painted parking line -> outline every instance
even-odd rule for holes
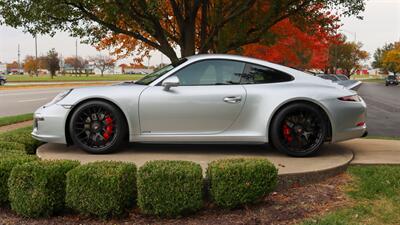
[[[40,101],[49,99],[47,98],[36,98],[38,99],[34,99],[22,100],[17,101],[21,103],[24,102],[29,102]]]

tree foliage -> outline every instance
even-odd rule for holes
[[[269,31],[276,24],[285,19],[289,19],[299,27],[306,27],[309,22],[318,22],[323,29],[326,24],[323,16],[326,11],[333,10],[345,16],[355,15],[364,10],[365,4],[363,0],[240,0],[233,1],[221,0],[139,0],[135,1],[123,0],[64,0],[60,1],[48,0],[0,0],[0,22],[14,27],[23,27],[25,31],[35,34],[53,34],[58,30],[70,32],[74,36],[83,37],[89,43],[96,44],[105,40],[107,46],[121,47],[118,51],[129,53],[133,51],[144,54],[151,50],[156,49],[160,51],[173,61],[179,59],[175,49],[179,49],[181,57],[199,53],[206,53],[210,52],[221,53],[232,51],[249,44],[260,43],[270,43],[272,39]]]
[[[386,59],[386,63],[384,63],[385,55],[386,57],[387,53],[393,50],[398,49],[400,48],[400,42],[396,42],[392,43],[388,43],[386,44],[381,48],[377,48],[373,56],[374,60],[371,65],[375,68],[379,68],[383,73],[393,72],[394,73],[396,68],[395,64],[391,63],[389,63],[389,61],[395,59],[395,54],[391,53],[390,60]],[[399,71],[395,71],[397,72],[399,72]]]
[[[342,69],[347,76],[349,76],[354,73],[357,69],[361,69],[363,62],[369,58],[369,53],[363,50],[362,49],[362,43],[358,42],[350,42],[346,41],[346,37],[342,36],[338,41],[331,44],[329,48],[329,52],[328,65],[330,72],[336,72],[338,69]]]
[[[94,67],[100,70],[101,74],[102,77],[103,75],[105,70],[114,68],[115,64],[115,60],[112,58],[108,56],[100,55],[96,55],[98,56],[92,57],[91,56],[90,60],[93,64]]]
[[[54,48],[48,52],[45,61],[46,63],[46,67],[49,71],[52,78],[53,78],[54,74],[55,76],[56,71],[60,70],[60,61],[57,53]]]
[[[388,51],[384,53],[382,62],[382,66],[390,72],[394,73],[395,75],[400,72],[400,42],[396,43],[394,49]]]
[[[67,57],[64,59],[64,63],[65,65],[67,64],[74,68],[74,73],[77,74],[81,74],[85,68],[86,68],[88,64],[88,60],[85,59],[81,57],[77,57],[73,56],[74,57]]]
[[[327,13],[325,16],[327,20],[327,23],[331,23],[331,30],[322,29],[318,29],[319,25],[317,24],[309,24],[309,29],[315,31],[311,32],[307,32],[297,27],[288,19],[283,20],[271,28],[271,33],[276,36],[276,40],[273,45],[251,44],[243,47],[242,54],[262,59],[300,69],[323,69],[326,67],[328,59],[328,50],[329,44],[337,39],[336,29],[340,27],[336,24],[338,17]]]

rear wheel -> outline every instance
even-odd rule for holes
[[[272,144],[279,150],[289,155],[301,157],[311,155],[318,151],[318,150],[324,141],[327,133],[327,126],[325,121],[325,117],[322,111],[315,106],[305,103],[296,103],[289,105],[279,111],[272,122],[270,131]]]
[[[73,141],[77,146],[90,153],[99,154],[108,153],[117,149],[122,143],[127,132],[127,126],[125,122],[123,114],[114,106],[105,102],[99,101],[90,101],[79,106],[73,113],[70,121],[69,128],[70,135]]]
[[[4,80],[0,80],[0,86],[1,86],[5,85],[5,81]]]

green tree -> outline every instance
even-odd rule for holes
[[[60,70],[60,61],[57,53],[53,47],[47,54],[44,61],[45,61],[46,67],[49,71],[52,79],[56,72],[56,71]]]
[[[383,54],[382,66],[390,72],[394,73],[394,75],[395,75],[400,72],[400,43],[396,45],[395,48],[389,51],[385,52],[384,56]]]
[[[400,44],[400,42],[396,42],[392,43],[388,43],[386,44],[381,48],[377,48],[373,56],[374,60],[372,63],[372,67],[380,69],[380,71],[386,74],[389,72],[393,72],[393,68],[389,68],[388,66],[392,65],[390,64],[384,64],[383,62],[385,54],[390,51],[396,48],[396,47],[399,48]]]
[[[345,75],[349,76],[353,74],[357,69],[361,69],[363,62],[369,58],[369,53],[363,50],[362,49],[362,43],[358,42],[350,42],[346,41],[346,37],[342,36],[338,42],[330,44],[329,51],[328,65],[330,72],[334,72],[338,69],[342,69],[345,73]]]
[[[114,35],[122,35],[132,38],[129,42],[141,53],[156,49],[162,52],[172,61],[177,61],[178,55],[174,49],[180,49],[181,57],[200,53],[217,52],[222,53],[237,49],[248,44],[271,41],[270,28],[277,23],[288,18],[296,22],[298,26],[307,27],[308,21],[318,21],[322,28],[326,25],[323,18],[327,11],[335,11],[345,16],[356,15],[365,9],[365,0],[238,0],[234,1],[226,0],[70,0],[57,1],[53,0],[0,0],[0,23],[6,24],[13,27],[22,27],[25,31],[35,34],[55,34],[56,30],[67,31],[73,35],[84,38],[87,43],[97,44],[102,40]]]

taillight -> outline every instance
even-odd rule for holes
[[[356,95],[352,95],[350,96],[346,96],[338,98],[339,100],[344,101],[360,102],[361,100],[360,96]]]

